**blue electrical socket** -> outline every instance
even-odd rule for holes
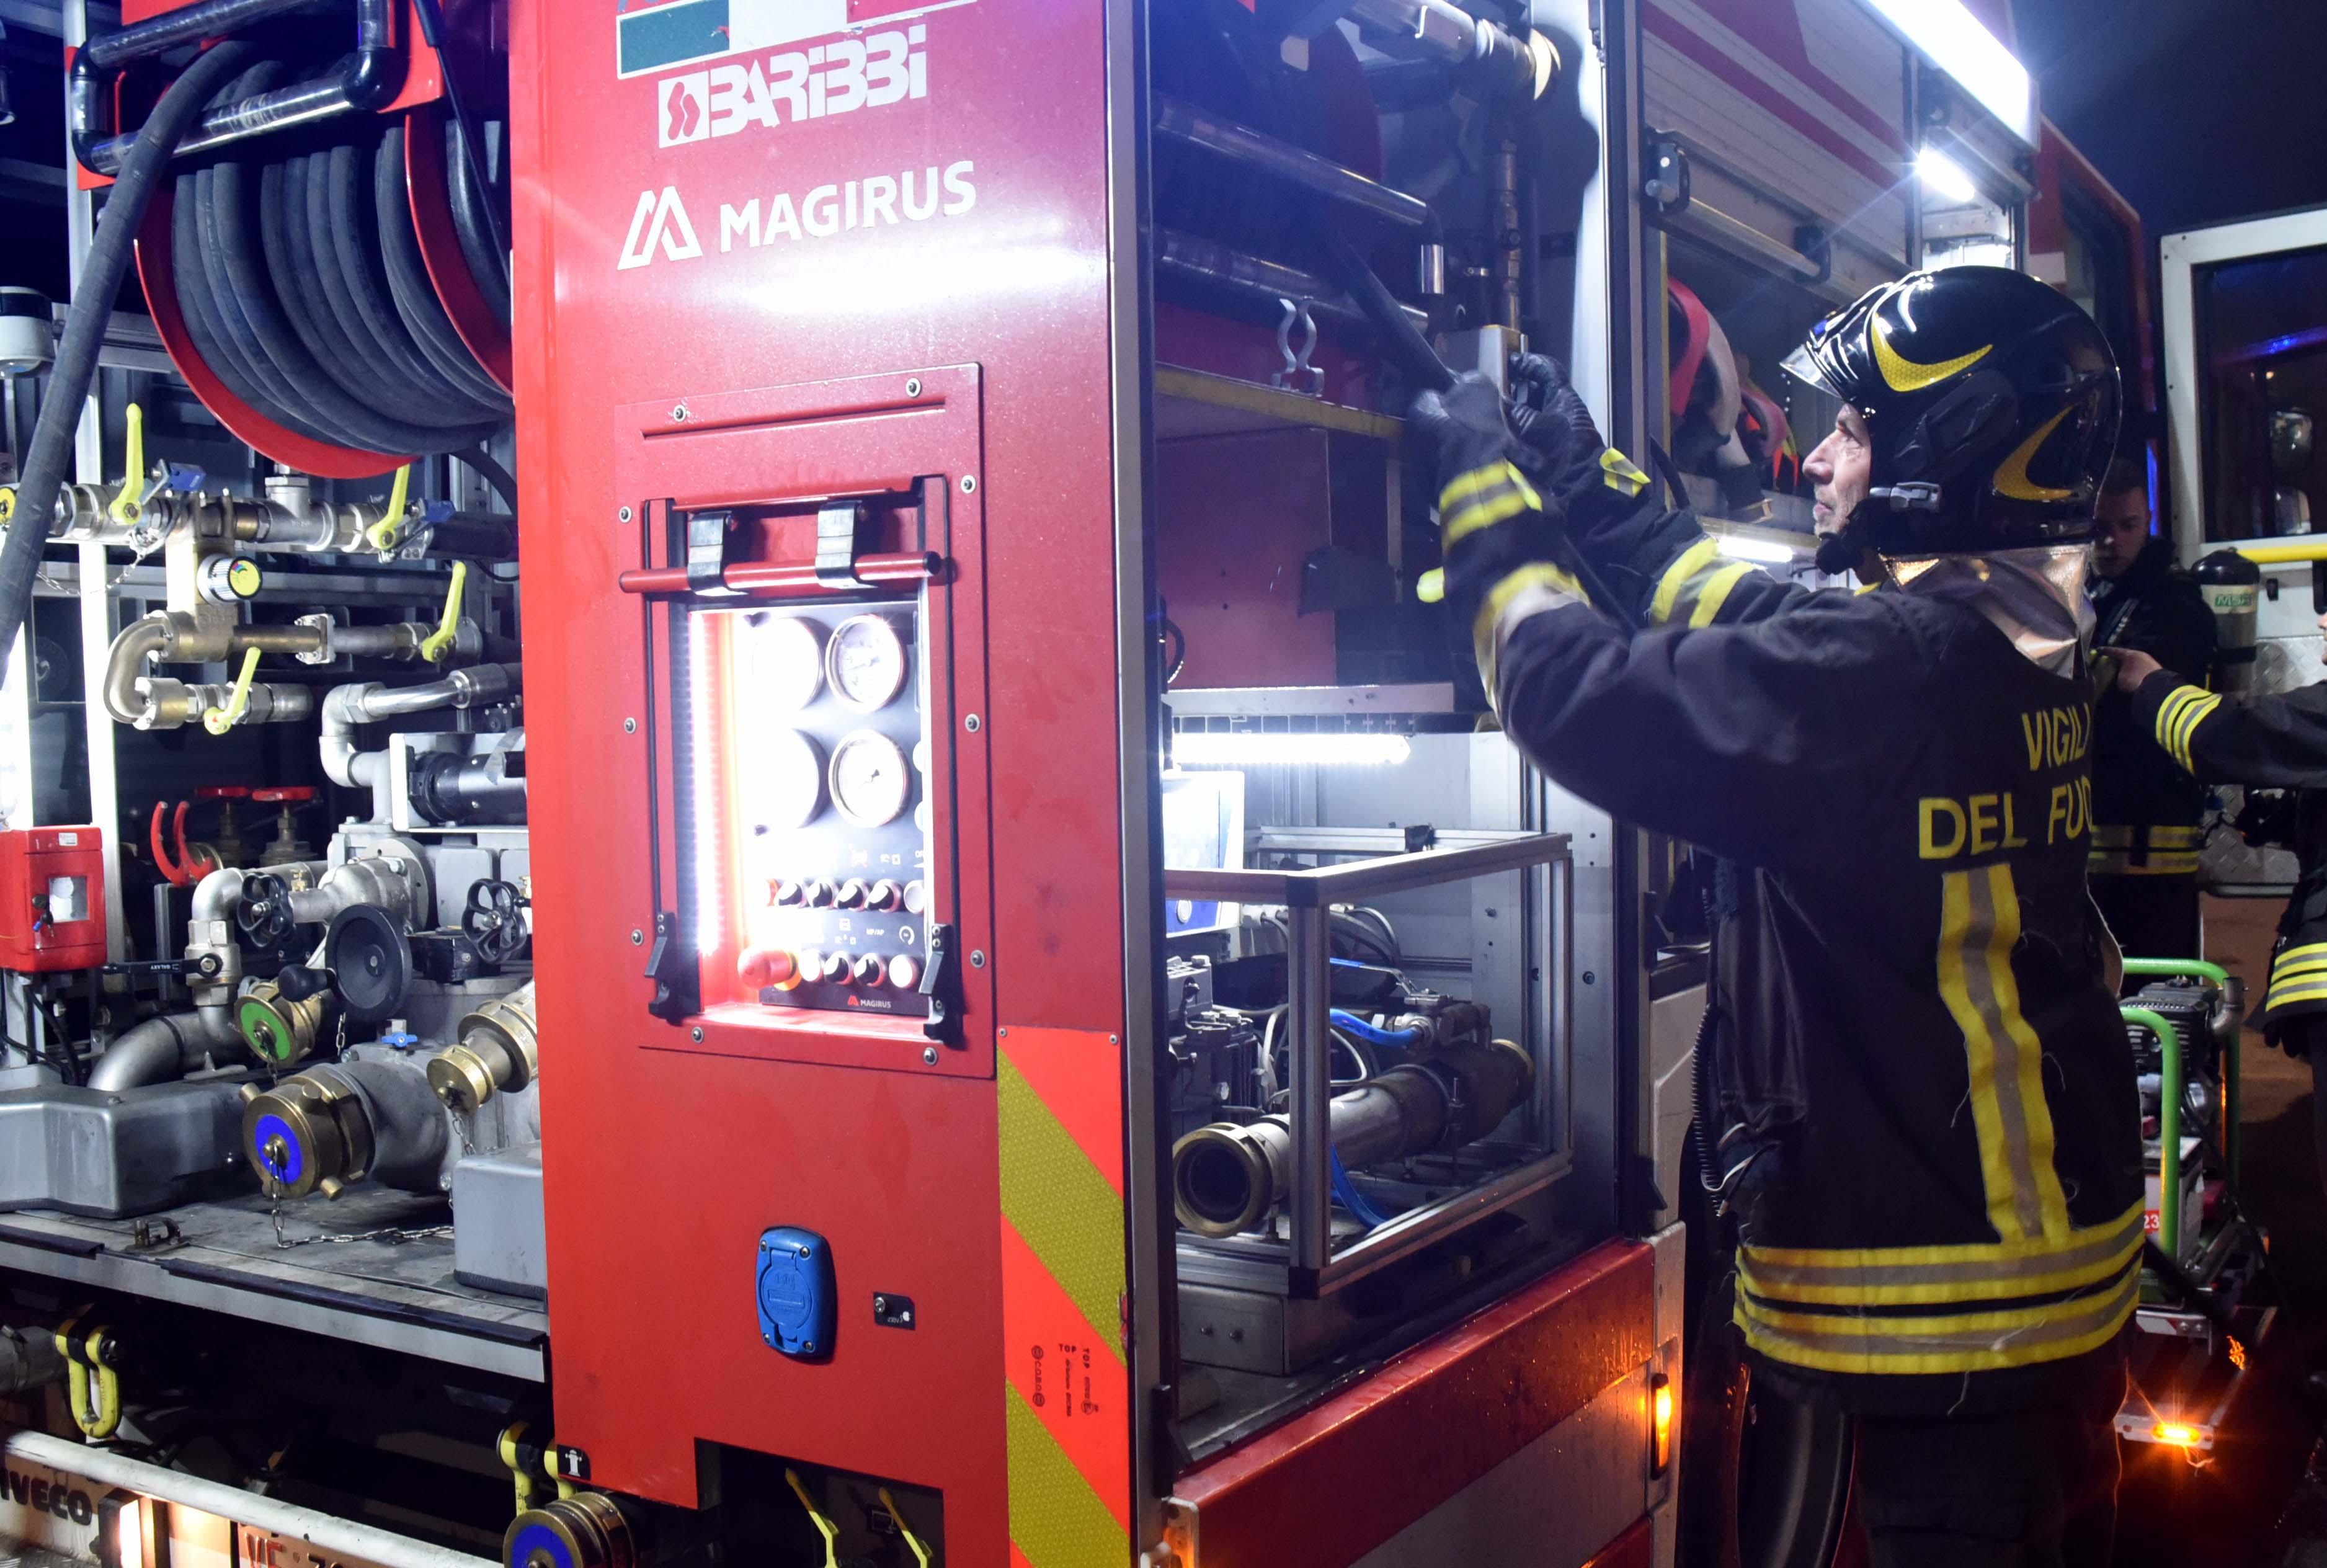
[[[755,1274],[755,1295],[761,1331],[765,1343],[780,1353],[797,1359],[821,1359],[830,1357],[836,1318],[836,1296],[829,1244],[818,1234],[799,1227],[776,1226],[762,1232]]]

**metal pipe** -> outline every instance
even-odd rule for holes
[[[1445,0],[1354,0],[1353,5],[1333,6],[1336,12],[1345,8],[1367,33],[1407,53],[1457,67],[1491,95],[1527,99],[1540,98],[1560,70],[1560,57],[1548,38],[1532,31],[1518,33],[1473,15]]]
[[[181,155],[194,154],[288,126],[385,105],[401,83],[403,59],[393,44],[388,0],[355,0],[356,35],[354,51],[322,76],[276,90],[210,107],[177,149]],[[210,0],[92,41],[76,55],[68,83],[69,129],[75,155],[85,169],[103,176],[117,173],[136,138],[136,132],[99,136],[99,121],[110,101],[112,79],[121,67],[191,40],[228,35],[250,23],[312,5],[314,0]]]
[[[148,658],[167,649],[173,637],[164,612],[156,612],[130,624],[116,639],[109,652],[102,695],[107,711],[117,723],[135,724],[146,710],[146,701],[136,690],[136,682]]]
[[[1531,1059],[1515,1043],[1501,1041],[1460,1048],[1416,1063],[1402,1064],[1330,1100],[1326,1144],[1350,1167],[1356,1168],[1477,1141],[1528,1098],[1537,1077]],[[1296,1237],[1301,1132],[1297,1117],[1279,1115],[1244,1125],[1221,1122],[1183,1136],[1173,1151],[1174,1204],[1182,1224],[1201,1235],[1226,1237],[1261,1225],[1289,1189],[1294,1190]],[[1302,1267],[1296,1239],[1294,1266]]]
[[[1281,299],[1307,300],[1315,313],[1346,325],[1378,331],[1372,321],[1350,302],[1333,284],[1315,275],[1173,229],[1157,230],[1156,263],[1160,275],[1187,283],[1232,293],[1248,299],[1273,322]],[[1399,303],[1417,332],[1427,324],[1427,313]]]
[[[374,792],[376,821],[387,816],[386,759],[382,752],[358,752],[354,733],[358,725],[450,706],[463,709],[500,701],[521,687],[522,667],[512,665],[482,665],[452,672],[440,679],[405,687],[388,687],[378,682],[352,683],[332,688],[323,700],[319,749],[327,776],[344,788],[368,787]],[[331,634],[341,647],[347,628]]]
[[[1427,203],[1294,145],[1238,123],[1219,117],[1182,99],[1158,96],[1154,126],[1158,132],[1230,162],[1410,228],[1425,225],[1431,213]]]
[[[1292,1089],[1289,1132],[1292,1265],[1296,1273],[1306,1270],[1312,1279],[1325,1265],[1330,1251],[1331,1084],[1330,1079],[1331,943],[1330,910],[1312,905],[1288,909],[1288,1029],[1291,1032]]]
[[[134,1459],[113,1450],[96,1448],[33,1431],[10,1433],[4,1447],[7,1456],[76,1476],[98,1485],[117,1488],[304,1542],[315,1556],[352,1557],[387,1568],[499,1568],[498,1559],[485,1559],[404,1536],[373,1526]]]
[[[111,1041],[91,1069],[88,1087],[114,1093],[174,1078],[218,1048],[240,1042],[240,1035],[229,1007],[214,1003],[186,1013],[162,1015],[137,1024]]]

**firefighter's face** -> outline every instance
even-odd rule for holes
[[[2151,519],[2146,495],[2137,488],[2101,496],[2096,511],[2093,571],[2103,579],[2116,579],[2132,565],[2149,536]]]
[[[1866,423],[1856,409],[1846,404],[1841,408],[1833,428],[1803,462],[1803,471],[1814,484],[1814,527],[1820,536],[1837,531],[1867,496],[1871,484],[1871,451]]]

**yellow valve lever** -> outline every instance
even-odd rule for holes
[[[919,1568],[929,1568],[931,1559],[930,1551],[912,1531],[887,1488],[878,1488],[879,1499],[899,1531],[902,1537],[914,1555]]]
[[[438,629],[424,639],[420,647],[421,657],[433,663],[442,660],[449,651],[456,636],[467,571],[467,562],[456,561],[453,566],[444,607]]]
[[[126,409],[126,452],[122,483],[108,509],[113,518],[123,526],[134,525],[140,517],[145,472],[143,443],[143,416],[141,405],[130,403]]]
[[[0,525],[5,525],[12,518],[15,502],[15,489],[12,486],[0,488]]]
[[[393,550],[402,542],[405,514],[407,510],[411,465],[407,463],[398,469],[392,484],[390,496],[382,519],[366,530],[366,538],[375,550],[385,552]]]
[[[1416,593],[1419,601],[1425,603],[1435,603],[1442,601],[1445,593],[1443,570],[1435,568],[1422,573],[1416,583]]]
[[[825,1568],[839,1568],[836,1554],[837,1525],[819,1509],[809,1495],[798,1471],[788,1467],[785,1472],[786,1481],[804,1507],[825,1543]]]
[[[204,728],[213,735],[223,735],[239,722],[247,709],[249,690],[260,654],[258,648],[248,649],[227,708],[211,707],[203,715]]]

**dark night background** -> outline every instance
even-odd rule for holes
[[[2150,240],[2181,229],[2327,201],[2327,6],[2319,0],[2016,0],[2017,54],[2037,78],[2042,108],[2141,214]]]

